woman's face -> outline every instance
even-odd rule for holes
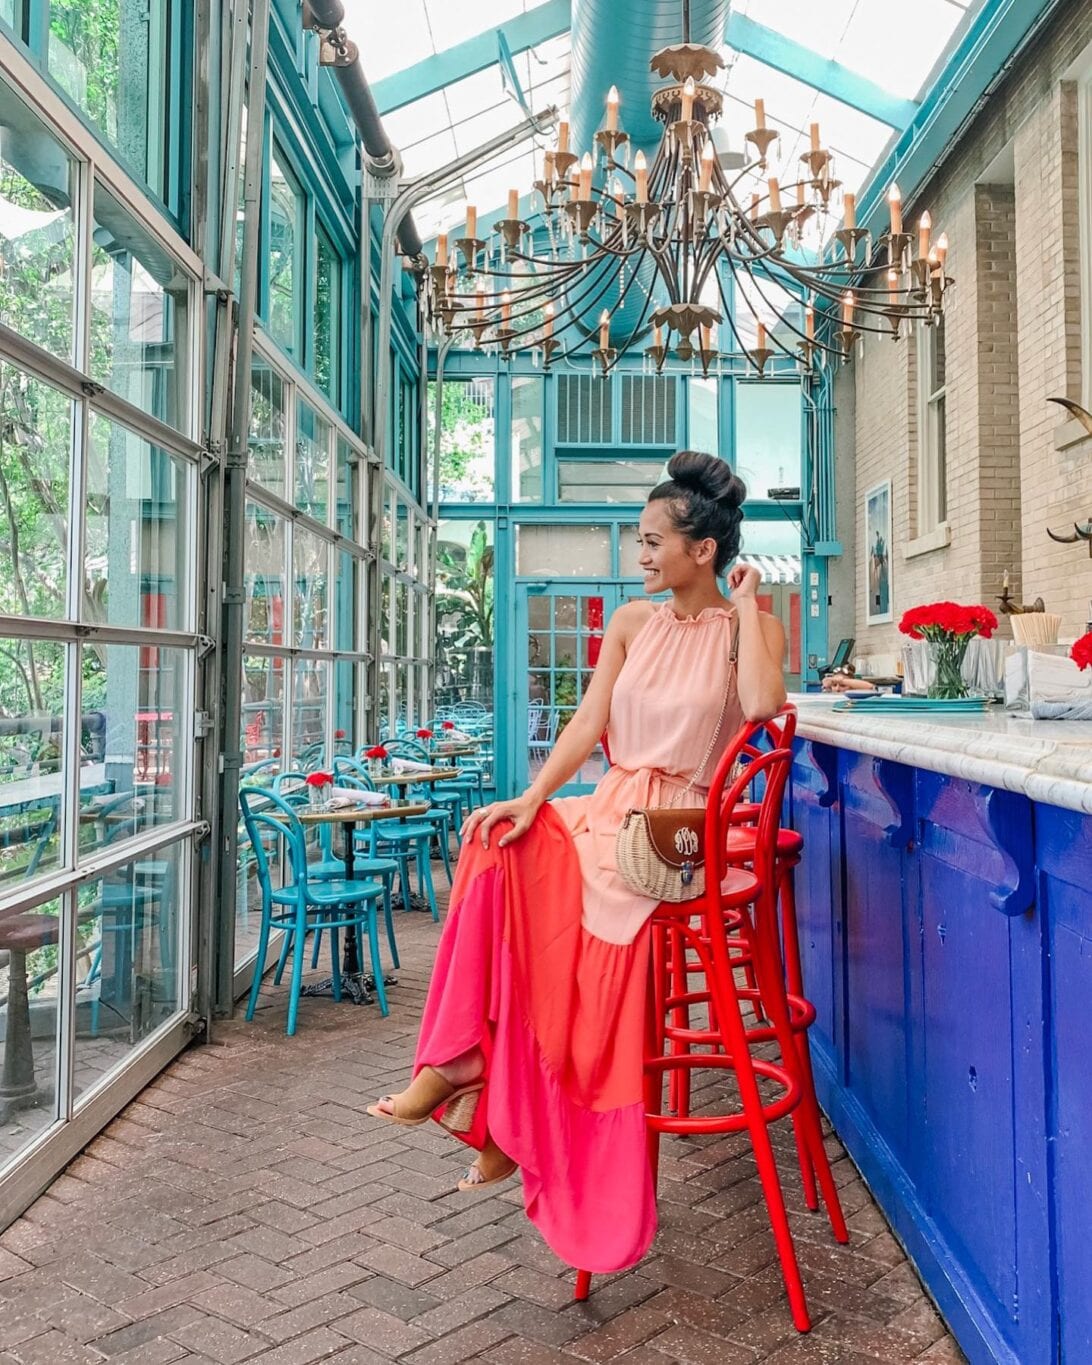
[[[709,572],[715,556],[716,542],[711,539],[693,541],[678,529],[670,516],[670,500],[658,499],[645,505],[639,521],[638,536],[638,562],[644,576],[644,589],[649,594],[684,589]]]

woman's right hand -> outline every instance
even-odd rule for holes
[[[512,822],[511,828],[505,831],[498,842],[501,848],[525,834],[530,827],[543,801],[526,794],[511,800],[493,802],[470,813],[464,822],[460,832],[461,841],[469,840],[475,833],[479,834],[483,848],[489,848],[489,838],[492,827],[500,821],[507,820]]]

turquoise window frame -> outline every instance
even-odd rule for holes
[[[17,24],[13,27],[0,22],[0,28],[21,42],[58,97],[110,156],[131,175],[186,240],[190,241],[191,119],[185,114],[192,106],[194,6],[181,0],[167,0],[167,51],[165,140],[160,152],[164,170],[162,187],[150,184],[144,170],[130,164],[50,73],[48,67],[48,47],[50,24],[50,0],[15,0]]]

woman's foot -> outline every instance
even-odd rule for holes
[[[517,1163],[505,1154],[499,1146],[490,1138],[464,1176],[458,1183],[458,1190],[463,1191],[474,1190],[501,1182],[512,1176],[517,1171]]]
[[[452,1132],[467,1132],[471,1127],[484,1082],[481,1075],[483,1060],[478,1051],[476,1071],[473,1065],[475,1053],[470,1053],[443,1068],[423,1067],[406,1090],[381,1097],[377,1103],[366,1107],[371,1116],[402,1126],[418,1126],[426,1122],[439,1107],[445,1106],[440,1122]]]

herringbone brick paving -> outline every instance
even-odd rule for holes
[[[829,1144],[853,1237],[849,1248],[834,1246],[824,1219],[805,1211],[797,1191],[788,1126],[778,1125],[782,1168],[815,1328],[806,1338],[793,1331],[747,1138],[664,1139],[660,1189],[661,1228],[652,1253],[632,1272],[597,1279],[586,1305],[571,1302],[572,1274],[547,1250],[524,1218],[516,1182],[491,1195],[454,1192],[464,1150],[435,1128],[391,1129],[366,1117],[365,1104],[406,1078],[438,930],[427,916],[412,914],[397,921],[403,964],[387,1021],[370,1008],[306,999],[295,1039],[284,1037],[285,992],[268,988],[254,1025],[236,1021],[217,1027],[214,1044],[185,1053],[132,1104],[0,1239],[0,1365],[48,1365],[108,1361],[110,1365],[367,1364],[392,1360],[431,1365],[474,1359],[508,1365],[624,1360],[630,1365],[700,1362],[722,1365],[962,1361],[961,1355],[836,1139]]]

